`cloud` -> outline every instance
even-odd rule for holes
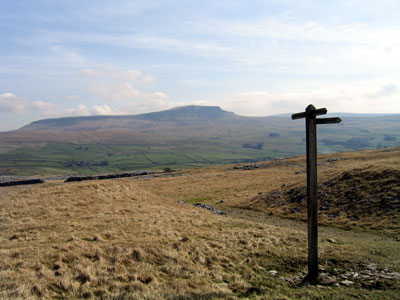
[[[131,82],[138,81],[142,76],[142,72],[138,70],[129,70],[125,71],[113,72],[111,75],[116,78],[121,79],[125,81]]]
[[[167,95],[159,91],[151,92],[142,91],[133,86],[132,83],[143,83],[150,84],[155,82],[156,78],[148,74],[144,74],[139,70],[122,70],[112,65],[109,65],[100,69],[85,69],[81,71],[81,74],[88,78],[92,79],[93,82],[90,89],[92,93],[94,93],[96,97],[100,97],[104,103],[111,103],[117,108],[113,111],[107,104],[100,106],[95,106],[90,110],[83,110],[84,113],[97,114],[132,114],[148,112],[170,108],[175,105],[167,99]]]
[[[399,91],[396,84],[387,84],[380,87],[378,84],[365,84],[358,86],[338,86],[305,92],[277,93],[271,93],[267,91],[255,91],[243,93],[235,96],[210,103],[209,101],[205,102],[208,105],[219,105],[225,109],[242,115],[253,116],[262,116],[287,113],[293,113],[304,110],[307,105],[312,103],[317,107],[325,107],[331,112],[373,113],[391,113],[400,111],[400,101],[398,101],[398,95]]]
[[[114,113],[108,105],[104,104],[105,105],[94,105],[92,109],[91,110],[91,114],[94,115],[109,115],[114,114]]]
[[[98,97],[102,98],[104,102],[108,103],[112,102],[115,107],[114,113],[121,114],[134,114],[150,112],[162,110],[171,108],[180,104],[176,102],[169,100],[167,94],[160,92],[144,92],[137,89],[127,82],[123,84],[117,84],[113,85],[105,84],[93,85],[92,90]]]
[[[0,95],[0,112],[7,113],[7,112],[11,112],[22,113],[26,111],[26,104],[27,104],[25,100],[18,97],[11,93],[4,93]]]
[[[167,95],[161,92],[154,92],[150,93],[141,91],[137,89],[128,83],[123,84],[113,85],[96,85],[92,86],[92,90],[96,95],[101,97],[106,102],[113,102],[115,106],[119,105],[119,109],[116,109],[116,113],[125,114],[134,114],[166,109],[176,106],[176,103],[169,101]]]
[[[81,72],[81,74],[88,77],[93,77],[102,76],[106,73],[105,72],[104,70],[86,69],[83,69]]]
[[[87,107],[87,106],[83,104],[79,104],[77,107],[73,108],[68,108],[58,111],[54,111],[53,110],[52,115],[57,116],[88,116],[90,115],[90,111]]]
[[[216,56],[220,57],[232,52],[232,48],[227,46],[223,46],[216,42],[211,40],[205,41],[199,41],[192,38],[176,38],[145,34],[138,36],[122,36],[116,37],[116,41],[129,47],[136,47],[153,49],[176,52],[208,57],[210,55],[214,57]],[[207,34],[209,34],[213,31],[208,31]]]
[[[120,82],[132,82],[153,83],[156,81],[156,78],[148,74],[144,74],[139,70],[122,70],[110,65],[100,69],[83,69],[80,73],[88,78],[109,80],[111,79],[115,79]]]
[[[53,58],[65,60],[65,61],[75,63],[82,63],[86,62],[86,59],[81,55],[77,53],[77,51],[68,48],[64,46],[58,45],[59,46],[54,46],[50,48],[50,53]]]
[[[316,58],[313,58],[313,61],[316,65],[317,64],[321,65],[326,63],[327,62],[323,59],[318,57],[314,57]]]
[[[326,21],[324,23],[312,20],[296,19],[286,16],[272,16],[259,20],[251,21],[221,20],[193,24],[197,31],[195,32],[211,32],[215,35],[231,36],[245,38],[271,38],[279,40],[283,40],[321,42],[338,42],[368,44],[392,44],[397,42],[392,38],[400,34],[400,27],[396,25],[382,27],[375,24],[370,24],[366,22],[359,22],[337,23]]]
[[[307,62],[309,56],[316,58],[311,61],[316,64],[324,63],[328,65],[327,71],[334,69],[341,74],[349,69],[353,71],[368,67],[371,72],[379,70],[399,72],[400,54],[400,46],[398,36],[400,36],[400,26],[396,24],[371,23],[364,21],[354,22],[335,22],[331,20],[324,20],[293,18],[289,16],[270,16],[262,19],[246,20],[235,20],[229,19],[209,20],[199,23],[192,23],[190,29],[192,34],[203,35],[218,41],[220,49],[230,49],[223,52],[223,57],[246,65],[262,65],[274,63],[289,64],[291,71],[301,69],[305,72],[303,65]],[[217,51],[213,51],[214,58],[218,58]],[[343,71],[343,66],[347,67]]]
[[[77,106],[73,107],[66,108],[54,103],[47,102],[41,101],[32,101],[26,98],[19,97],[11,93],[4,93],[0,95],[0,113],[14,113],[22,115],[26,115],[34,112],[38,113],[41,117],[54,117],[77,116],[102,115],[110,115],[115,113],[107,104],[99,105],[93,105],[90,109],[84,104],[78,104]]]
[[[156,78],[150,75],[146,75],[142,77],[141,80],[142,82],[147,83],[154,83],[156,80]]]
[[[103,98],[107,101],[112,101],[116,102],[121,101],[127,101],[131,99],[163,99],[168,98],[164,93],[160,92],[149,93],[140,91],[132,86],[130,83],[126,83],[124,84],[119,84],[114,86],[106,85],[92,85],[92,91]]]
[[[19,97],[11,93],[4,93],[0,95],[0,112],[6,113],[9,112],[20,114],[26,114],[32,111],[42,111],[44,112],[51,111],[56,108],[56,105],[48,102],[38,101],[31,101],[25,98]]]
[[[143,99],[138,99],[134,101],[131,101],[119,108],[117,111],[118,114],[136,114],[152,112],[164,110],[178,106],[176,103],[169,102],[162,99],[152,98],[154,99],[141,100]]]
[[[399,93],[399,89],[397,85],[390,83],[392,84],[387,84],[382,86],[377,92],[366,96],[370,97],[368,98],[375,98],[388,97],[393,96]]]
[[[71,108],[65,108],[57,107],[57,109],[51,112],[48,112],[45,114],[58,117],[73,116],[82,116],[103,115],[112,115],[117,113],[111,109],[107,104],[101,105],[94,105],[90,108],[89,108],[84,104],[80,104],[75,107]]]

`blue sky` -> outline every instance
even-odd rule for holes
[[[86,0],[76,1],[45,0],[15,1],[0,0],[0,130],[16,129],[36,119],[66,116],[106,114],[134,114],[165,109],[186,104],[216,105],[241,115],[261,116],[302,111],[310,102],[319,107],[327,107],[330,112],[378,113],[400,113],[400,0],[295,1],[286,0],[210,1],[175,1],[171,0],[123,1]]]

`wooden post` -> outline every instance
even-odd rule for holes
[[[317,139],[316,124],[329,124],[342,122],[340,118],[331,118],[317,119],[316,116],[319,115],[326,114],[327,112],[326,108],[316,109],[311,103],[303,113],[292,114],[292,119],[306,118],[306,144],[307,172],[307,209],[308,231],[308,275],[304,280],[315,284],[318,277],[318,212],[317,187]]]
[[[308,274],[310,278],[318,278],[318,233],[317,220],[318,214],[317,191],[317,164],[316,123],[315,106],[309,105],[306,110],[307,115],[306,120],[306,150],[307,172],[307,205],[308,227]]]

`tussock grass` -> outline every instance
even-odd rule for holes
[[[301,181],[303,174],[296,174],[305,166],[302,158],[267,163],[261,168],[249,171],[225,167],[184,171],[172,177],[109,180],[63,184],[57,182],[43,186],[8,187],[1,190],[0,211],[1,236],[0,241],[0,298],[9,299],[193,299],[351,299],[357,297],[364,299],[395,299],[398,294],[399,282],[388,282],[381,288],[364,288],[356,285],[348,287],[341,286],[293,287],[305,275],[307,260],[307,241],[305,225],[298,221],[281,219],[255,210],[245,210],[236,208],[259,195],[279,188],[284,184]],[[388,268],[388,272],[400,271],[400,244],[390,237],[350,230],[344,231],[331,227],[323,227],[320,236],[320,250],[321,266],[332,273],[341,274],[351,269],[361,272],[366,263],[376,263],[378,269]],[[364,164],[373,164],[371,156],[385,161],[386,152],[341,154],[348,169],[351,160],[354,168]],[[178,201],[193,202],[189,199],[200,199],[227,212],[226,216],[215,215],[205,210]],[[393,157],[392,166],[397,164],[397,159]],[[277,271],[277,275],[270,275],[272,270]],[[341,159],[336,162],[340,168]]]

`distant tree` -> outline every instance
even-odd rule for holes
[[[385,134],[384,137],[384,141],[396,141],[396,137],[389,135]]]
[[[264,144],[265,143],[261,142],[256,144],[246,143],[242,145],[245,148],[251,149],[262,150]]]

